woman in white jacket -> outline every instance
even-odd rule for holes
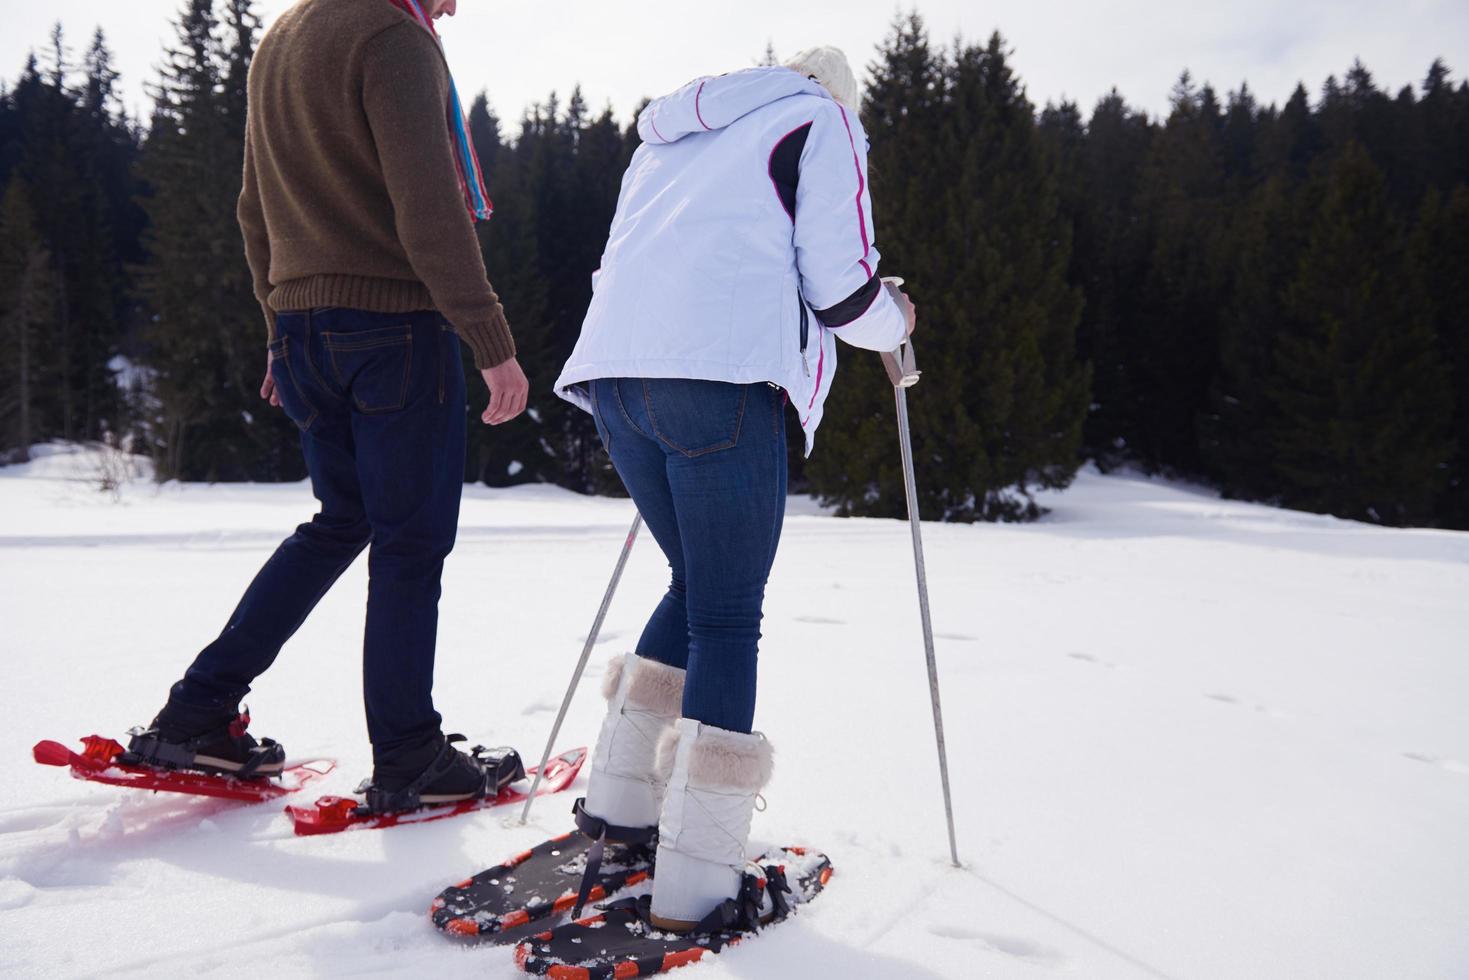
[[[591,412],[610,457],[672,568],[672,581],[632,654],[615,660],[604,687],[609,703],[579,820],[612,840],[636,839],[659,826],[651,916],[661,929],[691,929],[742,886],[752,808],[771,768],[769,742],[751,731],[764,590],[781,532],[786,494],[786,403],[792,404],[810,453],[836,367],[838,339],[869,350],[893,351],[913,329],[914,309],[904,294],[880,281],[866,169],[867,141],[856,112],[858,85],[841,51],[819,47],[788,64],[699,79],[648,106],[638,120],[642,145],[629,165],[580,340],[556,384],[558,393]]]

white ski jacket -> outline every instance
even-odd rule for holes
[[[867,140],[856,114],[838,104],[819,84],[783,67],[761,67],[698,80],[648,105],[637,122],[642,141],[625,175],[600,270],[593,277],[594,295],[576,347],[555,384],[556,393],[590,411],[585,382],[610,377],[690,378],[742,383],[768,381],[785,389],[798,411],[809,456],[838,361],[834,336],[867,350],[894,350],[905,336],[905,316],[877,278],[879,261],[867,184]]]

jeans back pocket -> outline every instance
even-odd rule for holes
[[[308,430],[318,415],[316,408],[306,396],[296,378],[295,369],[291,362],[291,345],[287,336],[278,336],[268,344],[269,371],[277,397],[285,414],[303,431]]]
[[[717,381],[690,379],[644,379],[642,385],[651,429],[664,444],[688,457],[694,457],[734,447],[738,443],[750,386]]]
[[[412,370],[413,324],[405,323],[362,331],[326,331],[321,334],[337,382],[345,392],[349,392],[358,411],[366,414],[385,413],[401,410],[407,402]]]

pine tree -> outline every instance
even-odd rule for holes
[[[1422,135],[1425,183],[1447,195],[1457,183],[1469,180],[1469,113],[1469,101],[1455,92],[1448,67],[1442,59],[1436,59],[1430,68],[1421,87],[1422,95],[1416,106],[1417,123]]]
[[[621,179],[628,160],[623,133],[608,107],[597,117],[584,124],[578,138],[573,174],[576,221],[571,238],[573,248],[564,261],[578,273],[564,287],[575,308],[544,380],[548,391],[565,360],[569,358],[592,298],[591,276],[599,268],[620,193]],[[622,487],[606,456],[589,415],[563,401],[552,407],[562,413],[561,439],[564,457],[572,461],[572,485],[599,493]]]
[[[1313,114],[1308,94],[1303,86],[1298,85],[1283,108],[1266,116],[1261,122],[1262,132],[1257,144],[1257,170],[1266,175],[1280,174],[1294,181],[1303,181],[1310,176],[1312,165],[1324,151],[1325,139],[1319,121]]]
[[[1149,240],[1146,275],[1141,284],[1141,293],[1121,343],[1128,373],[1125,440],[1131,454],[1146,467],[1197,475],[1202,471],[1196,427],[1207,406],[1208,392],[1217,372],[1221,308],[1226,289],[1229,224],[1234,204],[1227,190],[1223,140],[1224,115],[1211,87],[1196,88],[1186,71],[1173,91],[1171,115],[1153,140],[1140,195]]]
[[[1277,354],[1277,338],[1287,331],[1285,295],[1306,244],[1306,235],[1320,198],[1306,181],[1312,157],[1319,147],[1305,90],[1299,86],[1283,111],[1265,110],[1254,113],[1250,163],[1237,156],[1235,186],[1230,190],[1234,215],[1226,246],[1228,284],[1220,313],[1219,369],[1209,392],[1209,406],[1197,426],[1203,470],[1230,496],[1271,499],[1277,492],[1273,452],[1264,434],[1280,424],[1270,385]],[[1232,124],[1240,128],[1251,124],[1239,117]]]
[[[1075,329],[1082,297],[1065,282],[1071,230],[1060,214],[1056,161],[1037,131],[1033,109],[1008,63],[1008,54],[998,33],[983,47],[959,47],[951,58],[929,61],[922,23],[914,16],[894,27],[867,108],[875,150],[871,167],[874,200],[889,273],[905,274],[927,330],[916,345],[931,368],[911,407],[916,459],[924,461],[921,483],[929,515],[958,520],[1029,518],[1040,512],[1030,495],[1033,488],[1066,486],[1074,473],[1088,398],[1087,372],[1075,362]],[[854,352],[844,358],[817,453],[808,471],[818,492],[848,513],[895,516],[903,512],[902,481],[892,443],[891,386],[882,381],[877,359]],[[903,128],[926,124],[926,139],[903,139]]]
[[[1243,204],[1231,238],[1230,287],[1222,313],[1219,346],[1220,369],[1209,396],[1210,407],[1199,423],[1200,452],[1204,468],[1228,496],[1269,499],[1278,492],[1274,449],[1264,435],[1281,425],[1278,400],[1272,394],[1278,339],[1287,332],[1286,294],[1305,246],[1312,201],[1299,184],[1283,174],[1275,174]]]
[[[1078,144],[1073,129],[1079,122],[1058,114],[1042,118],[1043,130],[1054,134],[1058,127],[1067,132],[1055,137],[1058,154],[1077,156],[1061,182],[1062,210],[1075,228],[1069,281],[1083,290],[1086,300],[1077,331],[1077,356],[1093,369],[1093,397],[1084,432],[1085,452],[1105,468],[1121,462],[1132,430],[1131,406],[1135,404],[1126,345],[1147,269],[1147,241],[1139,196],[1141,175],[1155,132],[1146,115],[1131,110],[1115,89],[1097,104]]]
[[[879,50],[879,61],[870,66],[862,116],[870,140],[869,171],[874,222],[884,258],[883,275],[917,267],[919,253],[937,220],[927,194],[942,178],[940,165],[925,145],[942,119],[945,96],[945,60],[932,49],[923,19],[914,13],[894,21],[889,35]],[[901,513],[902,473],[896,458],[890,388],[878,357],[844,349],[826,407],[826,417],[815,452],[803,469],[811,490],[846,512]],[[907,288],[921,308],[924,328],[929,321],[923,282],[909,271]],[[795,424],[789,424],[792,442],[804,447],[804,435]],[[932,355],[923,335],[916,344],[926,362]],[[936,511],[932,497],[920,503],[931,518]],[[932,488],[937,480],[926,472],[919,485]],[[924,274],[937,294],[939,280]]]
[[[219,291],[217,323],[220,359],[230,399],[224,414],[221,440],[241,449],[232,458],[233,475],[225,478],[300,478],[304,473],[295,426],[280,411],[269,409],[259,400],[258,391],[265,368],[265,337],[261,331],[260,310],[236,217],[248,111],[248,76],[260,29],[254,0],[222,0],[221,34],[216,55],[221,67],[220,154],[228,163],[222,170],[213,204],[211,249],[219,271],[214,284]],[[234,419],[252,419],[244,428],[245,441],[239,440]]]
[[[1454,407],[1451,425],[1456,450],[1448,476],[1444,502],[1439,511],[1445,525],[1469,530],[1469,278],[1464,271],[1469,268],[1469,186],[1460,183],[1446,199],[1434,189],[1426,198],[1413,239],[1413,264],[1421,270],[1431,303],[1436,337],[1452,378]]]
[[[13,96],[19,131],[13,158],[15,172],[21,174],[30,190],[37,231],[52,261],[47,280],[52,291],[57,326],[43,349],[51,361],[48,386],[39,396],[46,427],[38,436],[77,439],[94,437],[100,426],[101,404],[111,388],[105,366],[115,331],[109,299],[115,299],[117,280],[107,274],[112,238],[100,200],[101,172],[91,148],[94,126],[79,93],[71,87],[72,57],[59,26],[52,30],[47,71],[42,72],[34,59],[30,60]]]
[[[593,117],[578,87],[564,106],[554,92],[544,105],[533,106],[522,119],[519,138],[508,147],[499,140],[499,124],[482,95],[469,114],[472,137],[489,172],[490,190],[496,202],[495,217],[479,229],[488,271],[502,298],[516,338],[519,359],[533,385],[527,417],[506,429],[471,428],[467,478],[496,486],[547,480],[581,491],[615,491],[620,487],[601,448],[589,416],[555,396],[551,386],[577,340],[591,297],[591,276],[598,266],[616,204],[621,178],[636,142],[635,130],[620,131],[609,108]]]
[[[43,73],[32,59],[17,88],[26,132],[19,169],[32,193],[31,202],[37,228],[53,263],[47,278],[52,290],[57,328],[44,349],[52,363],[46,400],[54,403],[47,416],[52,421],[47,434],[70,440],[80,436],[77,406],[77,347],[73,311],[76,256],[79,250],[82,182],[71,151],[75,127],[76,104],[69,91],[70,55],[59,21],[51,32],[48,55],[51,63]]]
[[[83,62],[85,76],[74,118],[75,132],[70,144],[79,182],[78,212],[75,219],[79,233],[74,250],[72,306],[79,337],[76,379],[81,395],[82,437],[95,440],[123,427],[122,407],[110,367],[111,357],[120,350],[127,311],[125,271],[120,253],[120,223],[128,221],[126,197],[132,190],[126,175],[133,159],[131,139],[117,115],[115,87],[118,76],[101,31],[96,31]]]
[[[16,103],[16,93],[5,80],[0,79],[0,185],[7,182],[18,163],[24,132],[22,125],[22,117]]]
[[[487,181],[498,172],[502,147],[501,127],[500,120],[491,107],[486,92],[481,92],[474,98],[467,116],[468,127],[472,144]]]
[[[180,47],[169,49],[140,168],[149,190],[142,203],[151,224],[144,238],[149,260],[142,270],[142,296],[152,316],[145,336],[160,411],[152,432],[160,479],[193,474],[186,464],[192,420],[204,417],[206,398],[198,377],[208,350],[203,340],[209,301],[197,302],[194,295],[204,283],[194,277],[190,259],[205,252],[200,245],[197,224],[206,191],[204,148],[213,135],[217,109],[216,72],[211,52],[216,21],[211,0],[189,0],[177,23]]]
[[[547,393],[534,382],[545,370],[544,338],[547,302],[545,279],[540,275],[534,201],[525,190],[519,148],[505,146],[500,142],[499,124],[483,94],[476,99],[469,114],[469,127],[495,207],[493,218],[477,227],[488,274],[501,298],[516,341],[518,360],[532,382],[528,413],[512,425],[492,428],[476,423],[477,412],[471,410],[467,451],[466,480],[496,486],[554,480],[558,473],[553,463],[541,412]],[[466,352],[465,365],[471,400],[482,396],[483,385]]]
[[[1256,171],[1261,111],[1246,83],[1242,83],[1240,89],[1230,93],[1227,99],[1220,139],[1226,180],[1233,185],[1232,190],[1238,193],[1246,192],[1251,188]]]
[[[1403,225],[1392,212],[1384,178],[1363,146],[1347,143],[1320,179],[1321,201],[1299,266],[1286,292],[1286,313],[1292,328],[1280,341],[1273,390],[1280,422],[1266,437],[1274,456],[1274,468],[1281,501],[1289,506],[1388,524],[1431,522],[1445,482],[1452,445],[1447,431],[1453,403],[1449,377],[1435,343],[1430,306],[1419,273],[1410,262]]]
[[[10,354],[4,361],[5,384],[0,385],[0,422],[4,426],[0,444],[0,455],[20,463],[29,459],[29,449],[43,428],[36,414],[41,387],[54,376],[45,367],[41,355],[56,327],[50,258],[41,241],[30,204],[30,189],[20,177],[13,177],[6,186],[0,208],[0,342]]]
[[[1394,150],[1393,104],[1391,99],[1377,87],[1374,77],[1362,61],[1356,60],[1339,83],[1334,77],[1328,79],[1317,112],[1329,152],[1342,152],[1349,143],[1357,143],[1380,170],[1390,168],[1396,157]]]
[[[36,232],[52,263],[46,278],[56,321],[39,354],[49,361],[46,385],[33,394],[34,438],[95,439],[121,424],[117,394],[108,365],[120,345],[128,310],[124,257],[136,257],[138,213],[127,203],[133,192],[130,170],[136,141],[116,105],[113,89],[117,78],[101,33],[96,33],[81,63],[81,85],[72,84],[77,72],[60,28],[52,31],[46,70],[30,57],[15,88],[0,101],[0,181],[18,173],[29,191]]]
[[[160,413],[152,428],[160,478],[220,480],[299,477],[302,468],[291,427],[281,414],[262,407],[257,394],[265,360],[259,320],[235,214],[245,119],[245,83],[256,28],[250,0],[228,0],[222,24],[211,0],[189,0],[177,25],[179,46],[170,50],[141,167],[152,193],[143,200],[151,222],[147,240],[149,256],[143,271],[143,294],[153,318],[146,335],[149,366],[155,370]]]

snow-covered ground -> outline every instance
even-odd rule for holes
[[[1385,529],[1220,500],[1187,487],[1086,471],[1035,526],[925,526],[963,870],[949,868],[906,524],[833,519],[796,500],[769,591],[758,722],[777,748],[777,770],[755,837],[825,848],[839,872],[822,898],[793,921],[687,974],[700,977],[1469,978],[1469,534]],[[439,889],[567,827],[572,793],[542,801],[527,828],[496,811],[420,827],[297,840],[277,804],[251,806],[140,794],[78,782],[29,760],[32,742],[122,731],[148,719],[196,649],[211,638],[276,540],[313,511],[306,486],[126,486],[116,500],[91,488],[95,463],[61,452],[0,475],[0,975],[518,977],[507,948],[458,946],[434,932],[424,911]],[[630,504],[536,487],[496,492],[470,489],[443,599],[437,697],[450,729],[537,756],[633,512]],[[332,592],[250,697],[257,731],[282,739],[294,755],[334,755],[343,763],[322,791],[347,792],[370,767],[358,692],[365,567],[360,562]],[[593,739],[601,709],[595,686],[609,655],[632,645],[663,584],[662,558],[646,538],[637,549],[561,741],[567,747]]]

